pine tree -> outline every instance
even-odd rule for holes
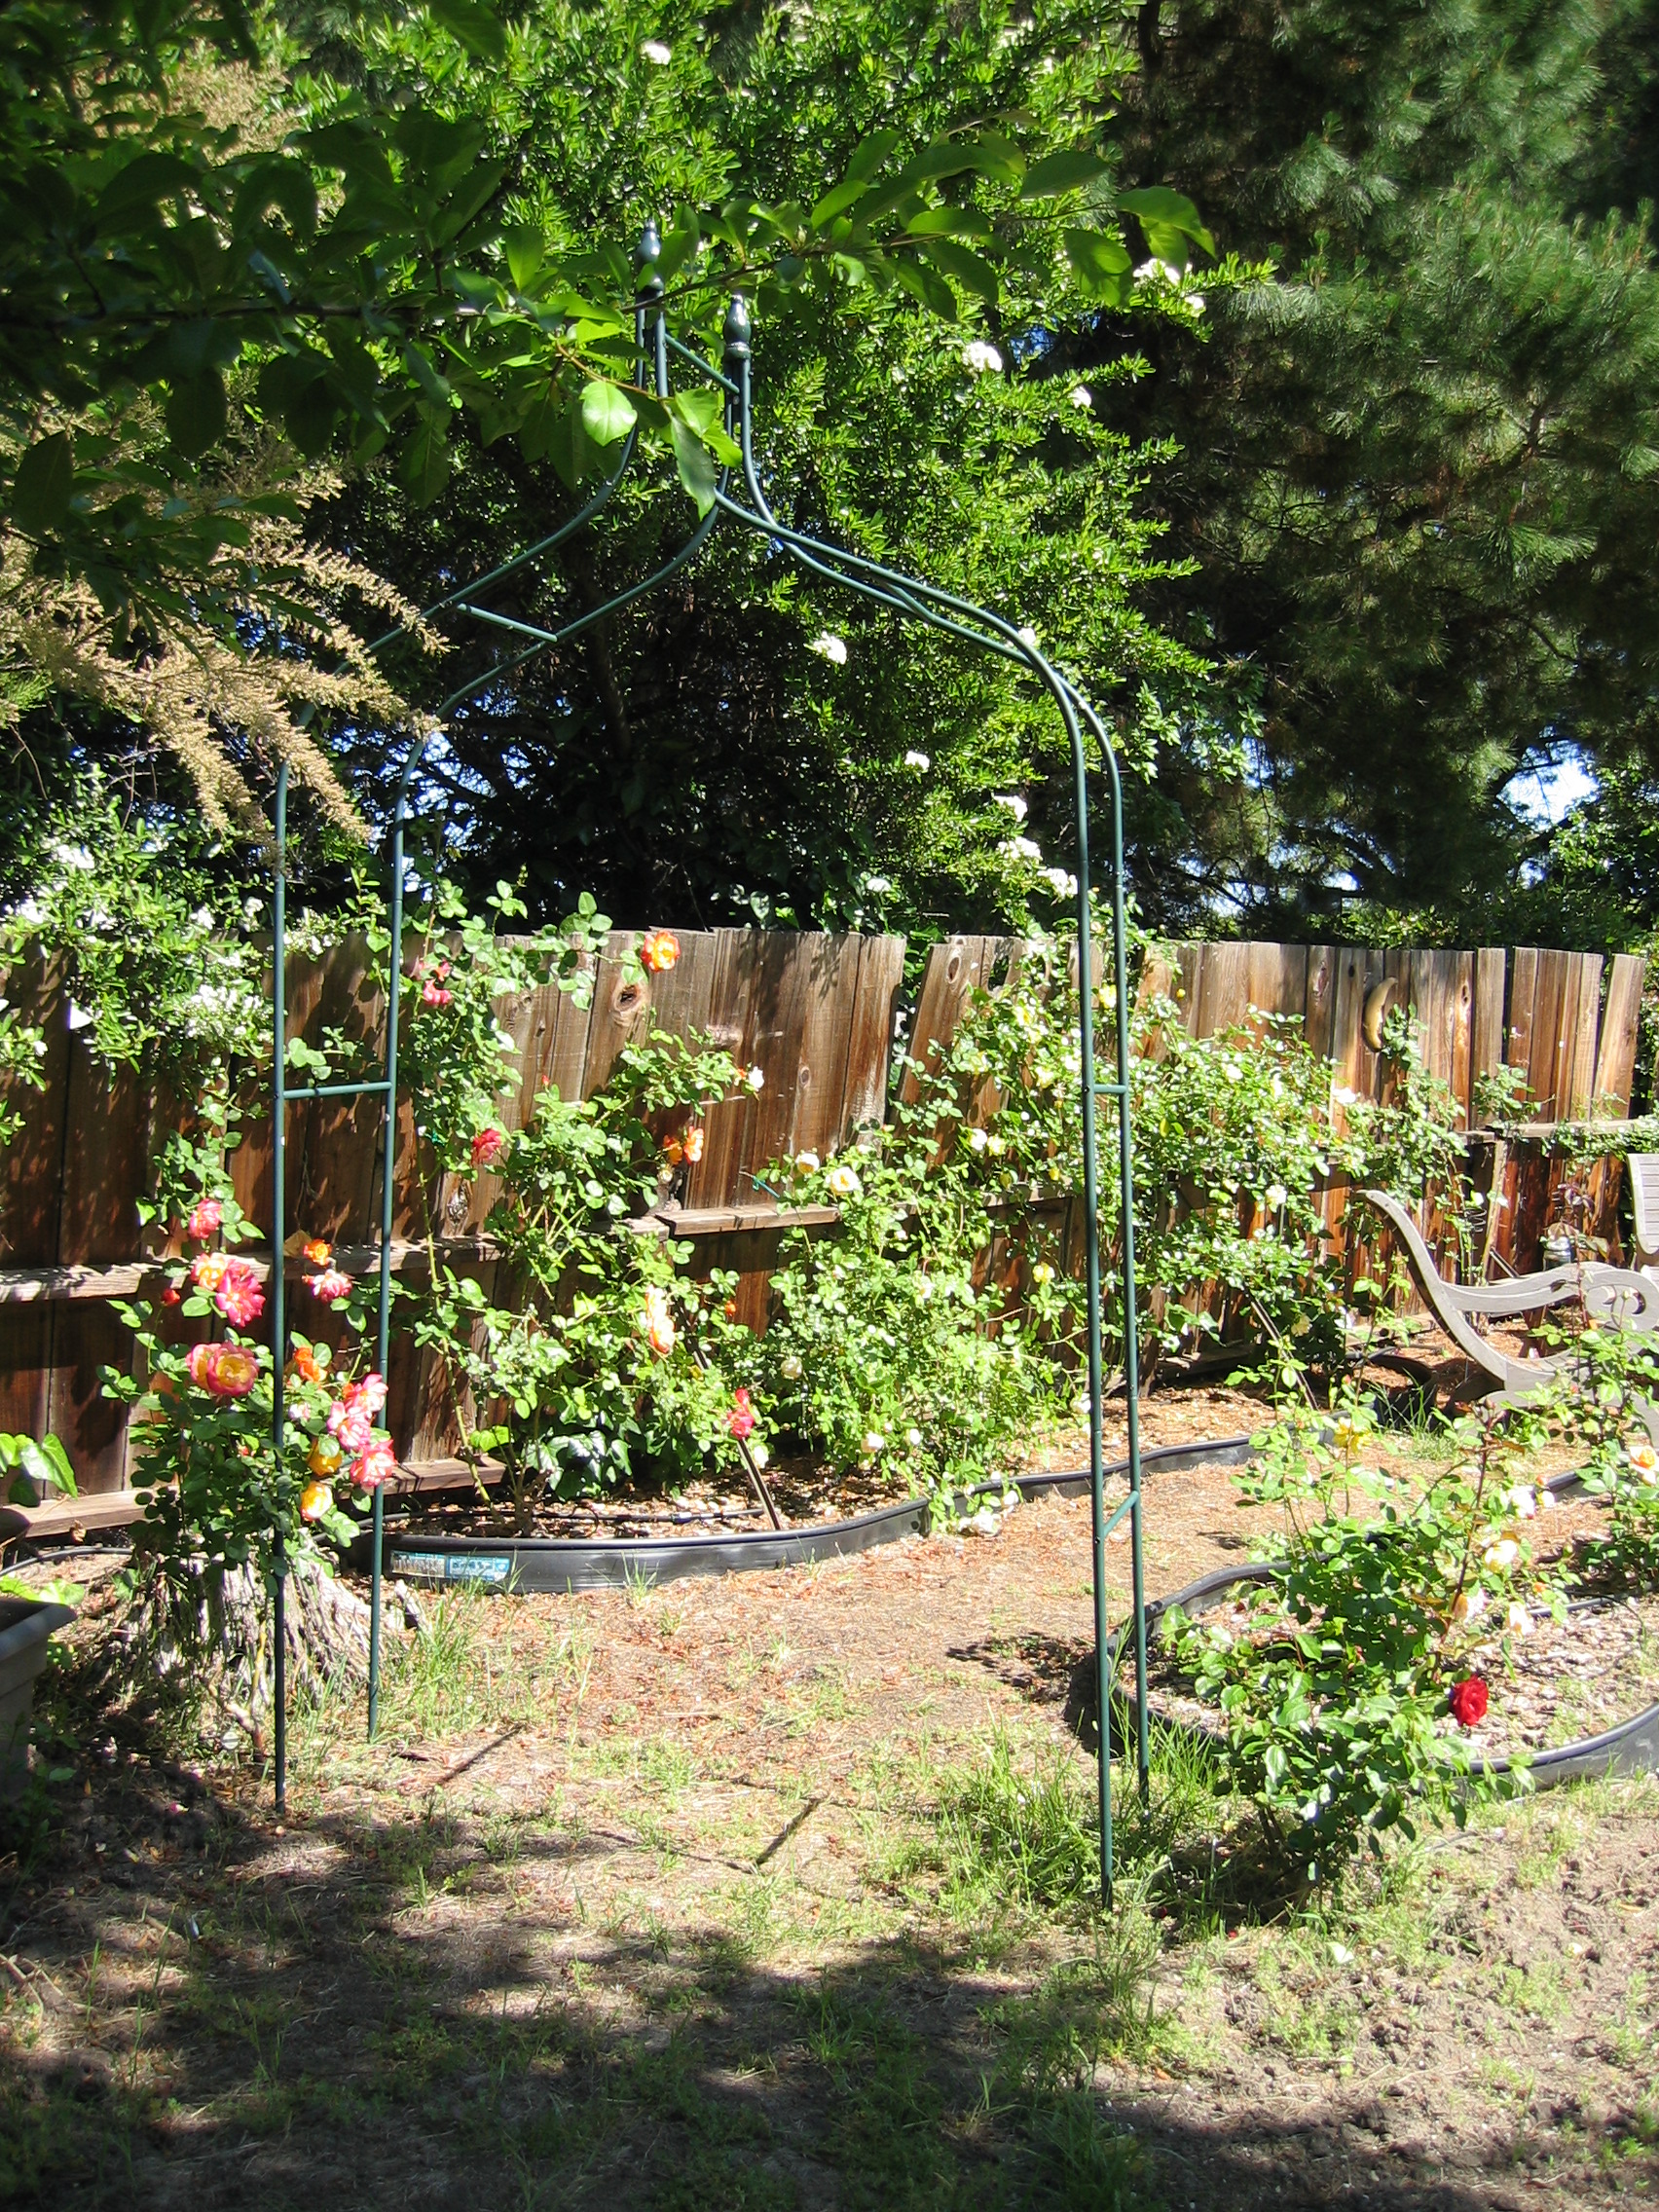
[[[1644,201],[1659,174],[1659,19],[1637,0],[1148,0],[1140,12],[1128,164],[1141,183],[1180,176],[1225,249],[1276,262],[1276,281],[1216,294],[1203,340],[1161,326],[1150,380],[1119,387],[1126,427],[1178,440],[1182,456],[1157,483],[1175,552],[1197,558],[1201,573],[1168,594],[1227,671],[1248,768],[1232,795],[1201,788],[1175,755],[1163,774],[1167,903],[1227,891],[1261,925],[1337,929],[1344,905],[1436,907],[1471,930],[1531,836],[1504,793],[1516,772],[1574,749],[1608,765],[1659,759],[1659,279]],[[1103,327],[1090,343],[1104,356],[1122,342]]]

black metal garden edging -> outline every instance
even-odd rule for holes
[[[933,1509],[928,1498],[913,1496],[853,1519],[783,1529],[659,1538],[491,1536],[461,1537],[423,1532],[387,1532],[382,1540],[385,1571],[418,1580],[517,1594],[576,1594],[633,1585],[796,1567],[861,1553],[928,1530]],[[1240,1463],[1251,1456],[1250,1439],[1242,1437],[1151,1448],[1140,1455],[1144,1472]],[[1024,1499],[1045,1494],[1081,1495],[1091,1487],[1088,1468],[1017,1476],[1013,1483]],[[993,1482],[953,1497],[953,1511],[966,1516],[981,1498],[1000,1496],[1005,1486]],[[358,1570],[372,1567],[372,1536],[364,1530],[346,1555]],[[1125,1458],[1105,1465],[1107,1479],[1127,1474],[1130,1462]]]
[[[729,470],[720,470],[710,505],[685,544],[653,573],[555,631],[522,621],[481,604],[483,594],[593,519],[611,497],[634,456],[632,431],[612,473],[570,523],[424,612],[454,610],[527,642],[443,702],[438,717],[547,648],[559,645],[650,591],[694,559],[721,520],[751,531],[823,579],[1021,667],[1045,688],[1061,717],[1071,753],[1075,807],[1080,1084],[1083,1131],[1092,1565],[1096,1685],[1101,1711],[1107,1710],[1116,1646],[1106,1632],[1105,1547],[1113,1527],[1129,1520],[1139,1785],[1147,1789],[1146,1654],[1132,1154],[1129,1121],[1129,1037],[1122,786],[1104,721],[1069,679],[1043,654],[1033,633],[937,586],[788,527],[767,502],[753,449],[752,323],[745,299],[733,296],[724,321],[722,364],[718,368],[672,336],[666,323],[658,233],[650,224],[637,253],[636,353],[640,382],[670,397],[670,355],[723,395],[725,429],[741,453],[742,498],[731,495]],[[1124,1366],[1126,1384],[1128,1495],[1107,1518],[1102,1435],[1103,1368],[1096,1113],[1100,1097],[1117,1103]],[[386,1076],[372,1085],[328,1087],[308,1095],[382,1094],[384,1119],[381,1288],[378,1340],[384,1375],[387,1333],[404,827],[409,790],[422,749],[417,745],[402,772],[393,819],[390,954]],[[1088,776],[1091,763],[1086,726],[1109,782],[1112,833],[1110,875],[1116,1058],[1115,1081],[1095,1080]],[[283,1456],[282,1144],[284,1100],[308,1094],[284,1091],[283,901],[286,771],[278,785],[274,1006],[276,1161],[274,1249],[275,1439],[279,1482]],[[384,1507],[376,1493],[371,1592],[370,1732],[378,1716]],[[1110,1900],[1113,1873],[1110,1751],[1103,1735],[1098,1763],[1099,1864],[1103,1898]],[[283,1792],[282,1566],[278,1542],[275,1596],[277,1656],[276,1793]]]

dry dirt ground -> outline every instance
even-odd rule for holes
[[[78,1703],[74,1664],[48,1695],[57,1761],[0,1871],[0,2204],[203,2208],[814,2207],[1378,2208],[1471,2212],[1659,2194],[1659,1788],[1644,1780],[1556,1791],[1430,1839],[1316,1910],[1262,1888],[1235,1820],[1177,1760],[1159,1770],[1151,1817],[1125,1806],[1118,1909],[1103,1917],[1088,1897],[1091,1768],[1063,1720],[1067,1680],[1089,1637],[1088,1507],[1053,1498],[1015,1510],[995,1536],[917,1539],[833,1566],[573,1599],[428,1599],[429,1634],[398,1643],[379,1743],[350,1705],[295,1716],[287,1819],[253,1764],[166,1756],[152,1731]],[[1252,1533],[1223,1473],[1197,1470],[1148,1484],[1149,1579],[1155,1593],[1239,1554]],[[1237,1425],[1216,1392],[1211,1434]]]

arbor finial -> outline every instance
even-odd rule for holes
[[[746,300],[741,293],[733,294],[725,318],[722,332],[725,361],[728,366],[748,360],[751,356],[752,321]]]

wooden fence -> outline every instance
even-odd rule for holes
[[[776,1200],[756,1181],[768,1161],[807,1147],[825,1155],[883,1117],[904,958],[903,939],[720,931],[683,934],[677,967],[644,981],[626,977],[622,938],[601,958],[590,1010],[550,986],[502,1007],[523,1075],[502,1120],[521,1127],[546,1084],[568,1097],[591,1095],[651,1014],[673,1032],[702,1031],[764,1076],[763,1088],[712,1111],[703,1159],[691,1172],[679,1230],[696,1241],[698,1270],[737,1269],[743,1315],[758,1323],[781,1231]],[[88,1493],[119,1490],[131,1479],[124,1416],[101,1396],[99,1367],[130,1361],[130,1338],[108,1302],[154,1282],[168,1247],[141,1234],[135,1205],[167,1106],[126,1076],[107,1077],[67,1027],[60,983],[49,965],[11,993],[23,1014],[46,1022],[45,1090],[20,1094],[24,1131],[0,1161],[0,1428],[60,1434]],[[1365,1038],[1366,1020],[1390,995],[1419,1020],[1427,1062],[1471,1115],[1476,1077],[1504,1060],[1525,1071],[1539,1121],[1583,1115],[1595,1099],[1622,1114],[1630,1096],[1642,976],[1641,961],[1541,951],[1423,952],[1224,943],[1180,945],[1145,984],[1174,993],[1195,1035],[1246,1027],[1264,1013],[1288,1016],[1331,1066],[1334,1088],[1381,1096],[1386,1069]],[[379,1215],[376,1103],[306,1102],[289,1110],[289,1220],[334,1241],[360,1270]],[[477,1237],[496,1193],[488,1175],[424,1186],[407,1106],[400,1120],[394,1200],[397,1266],[419,1269],[429,1204],[448,1255],[487,1276],[493,1263]],[[918,1058],[948,1041],[975,987],[997,989],[1016,970],[1022,948],[1012,939],[959,936],[930,950],[907,1041]],[[294,960],[289,978],[292,1034],[337,1026],[373,1039],[383,1014],[362,946],[346,944],[319,961]],[[390,1419],[402,1453],[414,1465],[445,1463],[457,1446],[452,1417],[430,1372],[401,1346],[392,1359]],[[1549,1169],[1514,1147],[1490,1153],[1502,1256],[1522,1255],[1548,1203]],[[271,1128],[255,1122],[233,1161],[237,1196],[253,1220],[270,1218]],[[1343,1193],[1331,1193],[1330,1222],[1340,1235]]]

